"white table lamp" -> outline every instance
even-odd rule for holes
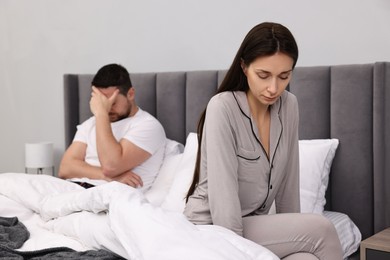
[[[33,168],[37,169],[37,174],[42,174],[44,168],[52,168],[52,175],[54,175],[53,151],[53,143],[49,142],[42,142],[38,143],[26,143],[25,146],[25,172],[27,173],[28,172],[27,168]]]

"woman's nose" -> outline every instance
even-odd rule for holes
[[[273,79],[270,83],[270,84],[267,89],[268,92],[272,94],[278,93],[277,92],[278,88],[278,84],[277,79]]]

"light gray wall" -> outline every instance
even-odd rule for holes
[[[326,1],[312,0],[277,1],[251,0],[236,1],[230,0],[148,0],[142,1],[125,0],[0,0],[0,118],[1,122],[0,149],[0,172],[24,172],[24,143],[29,142],[54,141],[56,164],[57,168],[64,149],[62,74],[67,73],[94,73],[103,65],[114,62],[121,63],[132,72],[221,69],[228,67],[244,36],[255,24],[265,21],[277,21],[289,27],[297,39],[300,49],[299,66],[363,63],[379,61],[390,61],[390,0],[330,0]]]

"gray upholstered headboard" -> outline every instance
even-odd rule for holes
[[[333,164],[327,196],[327,209],[347,213],[360,229],[364,238],[390,225],[390,159],[390,63],[380,62],[374,64],[325,66],[311,67],[298,67],[294,72],[289,88],[298,98],[300,110],[300,139],[331,138],[338,138],[340,142]],[[130,75],[136,91],[136,99],[139,106],[157,117],[165,128],[168,138],[184,143],[188,133],[196,131],[197,122],[201,112],[225,75],[225,71],[188,71],[190,72],[138,73]],[[71,142],[78,124],[90,116],[89,105],[91,75],[66,74],[64,78],[65,110],[65,135],[66,147]]]

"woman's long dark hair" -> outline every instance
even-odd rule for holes
[[[282,25],[277,23],[266,22],[257,25],[248,32],[241,45],[224,79],[218,89],[216,94],[227,91],[242,91],[246,92],[249,88],[246,77],[241,66],[243,62],[247,67],[256,59],[259,57],[271,56],[279,52],[287,55],[293,59],[293,68],[295,67],[298,57],[298,48],[295,40],[291,32],[287,28]],[[193,181],[189,189],[185,200],[188,201],[189,197],[193,194],[199,182],[200,174],[201,144],[204,124],[206,113],[206,108],[201,115],[197,128],[198,138],[198,148],[195,168],[194,172]]]

